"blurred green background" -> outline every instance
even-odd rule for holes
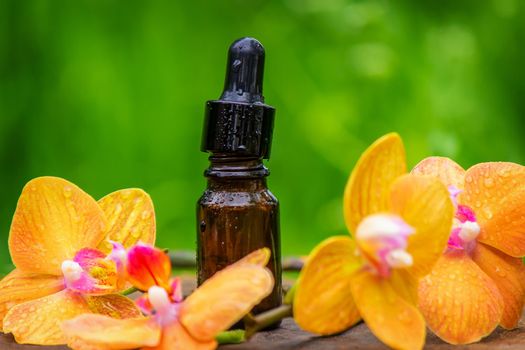
[[[122,187],[143,187],[155,200],[158,225],[158,246],[192,250],[195,241],[194,204],[206,186],[202,173],[207,165],[207,156],[199,151],[205,100],[217,98],[222,90],[227,46],[241,36],[256,36],[266,47],[265,101],[277,108],[272,159],[267,163],[272,172],[269,184],[282,203],[282,242],[284,254],[306,254],[322,237],[345,232],[341,210],[341,195],[348,175],[361,151],[375,138],[394,129],[405,138],[410,166],[429,154],[452,156],[466,167],[480,161],[501,160],[525,163],[525,4],[519,0],[467,1],[347,1],[343,0],[129,1],[30,1],[0,1],[0,274],[11,269],[6,237],[21,188],[31,178],[42,175],[55,175],[69,179],[97,198]]]

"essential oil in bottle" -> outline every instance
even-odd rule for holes
[[[279,218],[279,205],[275,196],[269,191],[266,181],[269,172],[263,163],[263,159],[269,159],[274,120],[275,108],[265,104],[262,92],[265,52],[263,46],[254,38],[243,38],[234,42],[229,49],[226,78],[223,92],[219,100],[207,101],[201,151],[210,153],[210,167],[204,172],[207,179],[207,188],[198,202],[197,213],[197,260],[199,285],[218,271],[240,259],[252,251],[267,246],[272,253],[268,267],[274,275],[275,285],[273,292],[252,311],[258,313],[281,305],[282,299]]]

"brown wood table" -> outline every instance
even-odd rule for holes
[[[258,333],[248,343],[233,345],[224,345],[219,347],[220,350],[301,350],[361,350],[389,349],[380,343],[364,324],[362,323],[339,335],[328,337],[319,337],[300,330],[291,318],[284,320],[280,328],[275,330]],[[435,350],[452,349],[487,350],[491,349],[514,350],[525,350],[525,313],[517,329],[508,331],[498,328],[493,334],[478,343],[464,346],[453,346],[445,343],[429,332],[427,338],[425,349]],[[37,346],[16,344],[11,335],[0,334],[0,350],[68,350],[67,346]],[[195,287],[194,278],[185,278],[183,283],[185,294],[189,293]]]
[[[378,341],[364,324],[360,324],[348,331],[339,335],[330,337],[317,337],[300,330],[291,318],[285,320],[279,329],[257,334],[247,343],[241,344],[220,346],[219,350],[263,350],[267,349],[278,350],[338,350],[349,349],[356,350],[389,349]],[[438,350],[451,348],[456,349],[483,350],[495,349],[510,350],[525,350],[525,322],[523,318],[518,329],[511,331],[499,329],[479,343],[463,346],[451,346],[441,341],[434,335],[429,332],[425,349]],[[16,344],[10,335],[0,335],[0,350],[68,350],[67,346],[50,346],[46,347]]]

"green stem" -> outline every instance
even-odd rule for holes
[[[249,314],[244,318],[244,322],[246,331],[245,335],[246,339],[250,339],[255,333],[272,325],[287,317],[293,317],[293,301],[296,289],[297,284],[293,284],[284,297],[284,304],[276,308],[267,311],[256,316]]]
[[[127,296],[131,294],[139,291],[138,289],[134,287],[131,287],[125,290],[120,293],[122,295]]]
[[[284,304],[278,307],[267,311],[256,316],[249,315],[244,318],[245,328],[246,330],[245,335],[246,339],[250,339],[257,332],[270,326],[287,317],[291,317],[293,314],[293,310],[292,305],[288,304]]]
[[[292,305],[293,303],[294,298],[297,285],[297,283],[296,283],[292,285],[286,294],[284,298],[284,303],[287,304]]]
[[[230,331],[227,331],[219,333],[215,338],[218,343],[221,344],[236,344],[244,342],[246,340],[245,335],[245,331],[243,330],[234,330]]]

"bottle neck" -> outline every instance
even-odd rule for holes
[[[264,166],[262,158],[246,157],[241,157],[237,155],[225,154],[212,154],[209,158],[210,164],[209,168],[205,171],[204,175],[208,178],[208,187],[211,188],[227,186],[234,183],[238,186],[246,187],[247,186],[254,190],[266,188],[266,178],[269,174],[269,170]]]

